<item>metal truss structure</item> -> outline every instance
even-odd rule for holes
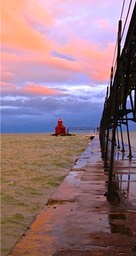
[[[104,160],[104,165],[109,171],[109,183],[113,182],[112,181],[114,165],[114,160],[115,152],[116,148],[121,148],[121,151],[124,152],[125,148],[123,137],[123,133],[124,127],[127,132],[128,143],[129,149],[129,158],[132,159],[132,149],[130,140],[129,129],[129,125],[130,121],[135,122],[136,124],[136,2],[132,14],[123,48],[121,51],[122,35],[122,22],[123,21],[119,20],[118,30],[117,51],[116,66],[111,68],[110,84],[107,88],[103,112],[100,125],[100,141],[102,153],[102,156]],[[109,193],[112,193],[112,189],[109,185]]]

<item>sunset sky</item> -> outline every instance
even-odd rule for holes
[[[123,0],[117,0],[35,0],[2,0],[1,13],[2,45],[2,52],[1,59],[2,65],[1,82],[2,132],[54,132],[54,127],[57,123],[58,117],[62,118],[66,127],[71,126],[91,126],[95,127],[99,126],[102,113],[106,89],[109,82],[110,72],[116,43],[118,22],[120,18]],[[126,2],[123,15],[126,16],[129,1]],[[132,10],[135,1],[133,1]]]

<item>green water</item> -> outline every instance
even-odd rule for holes
[[[76,136],[68,137],[55,137],[48,134],[4,134],[1,136],[2,148],[1,147],[2,155],[2,174],[1,172],[2,197],[2,256],[6,256],[12,247],[31,223],[40,210],[46,204],[48,200],[70,170],[70,169],[74,164],[75,160],[80,156],[90,142],[88,138],[83,134],[77,134]]]

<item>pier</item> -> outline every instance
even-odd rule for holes
[[[65,179],[55,192],[30,226],[11,250],[8,256],[110,256],[136,256],[136,148],[132,147],[129,134],[129,122],[136,122],[136,4],[135,4],[125,42],[121,49],[121,44],[124,32],[121,19],[119,22],[116,65],[111,67],[111,77],[110,84],[107,89],[99,134],[97,132],[87,148],[76,162]],[[123,133],[124,126],[127,132],[128,144],[124,144]]]
[[[85,127],[83,126],[81,127],[68,127],[67,129],[68,133],[70,130],[75,131],[94,131],[95,133],[96,129],[94,127],[86,126]]]

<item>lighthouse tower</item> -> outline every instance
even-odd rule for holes
[[[66,129],[64,125],[63,126],[63,122],[61,118],[59,118],[58,121],[58,123],[56,127],[55,128],[55,135],[65,135],[66,133]]]

